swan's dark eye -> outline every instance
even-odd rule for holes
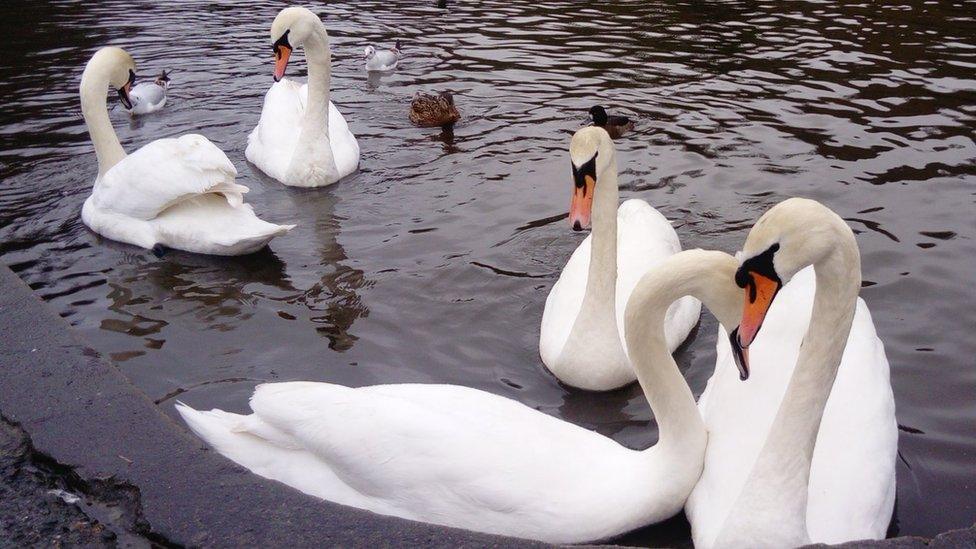
[[[289,50],[293,49],[288,41],[288,37],[290,30],[286,30],[284,34],[277,40],[274,43],[272,47],[275,55],[277,59],[281,59],[281,47],[288,48]]]
[[[755,282],[751,273],[755,273],[781,284],[781,280],[776,271],[773,263],[774,255],[780,248],[780,243],[774,243],[762,253],[744,261],[735,274],[735,282],[741,288],[749,288],[750,302],[754,301],[756,297],[756,289]]]
[[[574,180],[574,184],[576,188],[583,188],[585,185],[585,180],[586,176],[591,177],[595,182],[596,178],[596,160],[599,153],[595,153],[591,159],[578,168],[574,165],[572,165],[572,169]]]

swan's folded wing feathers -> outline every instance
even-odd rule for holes
[[[99,208],[138,219],[149,220],[173,205],[193,197],[209,193],[221,193],[233,207],[240,207],[243,203],[243,194],[249,189],[234,182],[237,172],[233,165],[223,152],[203,136],[189,134],[173,139],[159,139],[144,146],[125,158],[105,174],[96,187],[93,194]]]
[[[392,385],[354,389],[333,384],[295,382],[257,386],[250,407],[262,421],[292,437],[321,459],[350,486],[365,494],[397,485],[401,490],[425,492],[439,486],[451,493],[451,497],[482,498],[493,506],[504,507],[513,504],[510,495],[496,493],[497,487],[507,482],[524,481],[523,474],[532,470],[536,477],[558,471],[559,465],[543,466],[547,456],[576,451],[594,444],[614,446],[614,442],[526,407],[510,399],[464,387],[441,385]],[[508,450],[517,446],[542,461],[536,464],[525,456],[513,462]],[[535,477],[532,482],[546,482]]]

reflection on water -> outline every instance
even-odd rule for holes
[[[976,508],[970,490],[976,446],[976,380],[972,273],[976,268],[976,142],[976,32],[974,3],[906,1],[856,4],[836,2],[619,2],[593,5],[553,0],[533,3],[333,2],[319,7],[333,42],[333,98],[362,146],[362,170],[327,190],[288,189],[260,174],[244,161],[243,149],[272,78],[266,30],[276,10],[260,2],[170,3],[62,0],[43,11],[17,0],[0,5],[0,24],[13,54],[0,69],[0,255],[88,339],[169,412],[174,395],[196,406],[243,410],[253,385],[262,380],[328,380],[354,385],[390,382],[452,382],[496,392],[593,429],[637,449],[657,439],[646,403],[636,386],[599,396],[565,390],[544,372],[537,356],[538,325],[546,294],[581,235],[571,233],[564,221],[570,186],[565,147],[593,103],[636,118],[635,134],[617,142],[623,198],[644,197],[672,219],[685,245],[735,251],[758,214],[786,196],[803,195],[824,201],[844,217],[859,235],[867,299],[891,362],[901,432],[896,533],[927,535],[972,523]],[[127,151],[160,137],[202,132],[228,153],[261,218],[299,226],[259,255],[233,259],[150,253],[103,240],[83,227],[78,214],[97,170],[76,98],[79,74],[95,48],[107,44],[123,45],[136,57],[141,76],[175,68],[166,109],[135,121],[119,110],[110,114]],[[452,90],[463,118],[452,133],[412,127],[406,116],[414,92]],[[714,365],[715,322],[706,316],[695,337],[676,357],[697,395]],[[405,56],[396,72],[366,76],[361,48],[401,39]],[[679,519],[626,542],[687,543],[686,525]],[[294,60],[295,74],[305,70],[301,53]]]

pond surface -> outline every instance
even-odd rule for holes
[[[262,175],[244,160],[245,137],[255,124],[273,71],[267,31],[278,7],[262,2],[127,2],[3,3],[0,18],[7,54],[0,72],[0,260],[12,267],[76,329],[172,415],[174,396],[192,405],[242,411],[256,382],[319,379],[354,386],[402,381],[461,384],[501,394],[642,449],[657,439],[645,399],[636,385],[607,395],[567,391],[545,372],[536,351],[545,297],[582,234],[572,234],[565,219],[571,192],[567,142],[594,103],[637,118],[638,131],[617,143],[623,198],[644,198],[674,221],[684,246],[736,251],[759,214],[787,196],[808,196],[826,203],[851,223],[863,253],[864,292],[890,359],[900,430],[897,513],[890,533],[924,535],[971,525],[976,517],[976,206],[976,2],[624,2],[590,5],[580,2],[452,2],[443,10],[428,2],[332,2],[316,5],[333,38],[333,96],[363,148],[360,172],[325,190],[290,189]],[[259,254],[235,259],[152,253],[99,238],[78,217],[97,170],[76,97],[81,71],[96,47],[122,45],[134,55],[143,79],[165,68],[174,70],[169,103],[162,112],[134,120],[116,109],[111,117],[128,152],[154,139],[197,131],[229,154],[259,216],[299,227]],[[464,118],[452,135],[411,126],[406,113],[414,91],[452,90]],[[677,357],[696,395],[714,368],[715,321],[707,315]],[[395,74],[367,78],[361,51],[369,43],[387,46],[399,38],[406,56]],[[687,543],[686,525],[679,519],[624,541]],[[304,75],[304,55],[297,53],[288,73]]]

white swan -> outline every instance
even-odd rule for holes
[[[699,403],[709,434],[704,473],[686,505],[696,547],[789,547],[811,543],[834,543],[885,536],[894,505],[897,427],[887,359],[866,304],[857,296],[860,286],[860,258],[853,234],[846,224],[829,209],[812,200],[790,199],[774,207],[759,220],[747,239],[737,280],[746,287],[746,307],[738,336],[748,353],[748,382],[739,381],[728,339],[719,337],[717,367]],[[762,333],[754,337],[761,323]]]
[[[570,151],[575,187],[569,216],[575,231],[589,225],[592,210],[592,232],[575,250],[547,298],[541,324],[539,350],[543,362],[555,376],[568,385],[589,390],[610,390],[631,382],[637,377],[630,364],[624,339],[624,307],[636,283],[647,270],[682,249],[677,235],[667,218],[641,199],[626,200],[618,209],[618,185],[614,146],[605,129],[588,126],[576,132],[571,141]],[[668,312],[665,326],[668,348],[672,353],[687,336],[699,319],[700,303],[692,297],[685,297],[674,304]]]
[[[250,402],[253,413],[247,417],[216,410],[200,412],[178,403],[177,408],[191,429],[219,452],[254,472],[321,498],[383,514],[486,532],[564,543],[602,540],[667,518],[679,511],[700,473],[706,435],[695,402],[665,343],[663,324],[668,306],[677,298],[692,293],[704,300],[722,321],[735,322],[742,305],[741,291],[709,293],[718,284],[731,286],[737,262],[725,253],[694,250],[675,254],[647,273],[634,291],[627,308],[627,336],[638,377],[661,431],[656,445],[644,451],[629,450],[607,437],[555,418],[507,398],[460,386],[412,384],[371,386],[356,389],[325,383],[277,383],[258,386]]]
[[[120,48],[108,47],[99,50],[88,63],[83,74],[80,89],[82,111],[98,159],[98,172],[91,196],[84,202],[81,220],[94,231],[110,239],[153,249],[163,246],[192,252],[217,255],[238,255],[253,252],[263,247],[273,238],[289,231],[295,225],[276,225],[262,221],[242,199],[248,188],[235,183],[236,170],[224,153],[203,136],[191,134],[172,139],[160,139],[147,144],[127,157],[111,124],[105,100],[105,92],[110,85],[118,89],[123,106],[132,107],[127,94],[135,78],[135,63],[129,54]]]
[[[397,67],[401,52],[400,49],[400,42],[398,39],[393,47],[386,50],[377,50],[374,46],[370,45],[364,49],[365,67],[367,71],[381,72],[393,70]]]
[[[325,27],[315,14],[304,8],[293,7],[282,10],[274,20],[271,29],[273,48],[277,59],[274,74],[275,82],[266,94],[259,123],[249,135],[245,155],[248,160],[268,175],[287,185],[309,187],[329,185],[354,172],[358,167],[360,155],[359,145],[343,117],[329,99],[331,74],[329,38]],[[299,46],[304,47],[308,64],[308,84],[302,85],[290,80],[282,80],[292,49]]]
[[[132,87],[129,93],[129,99],[132,106],[126,110],[133,115],[138,115],[151,113],[161,109],[165,106],[167,98],[166,94],[169,88],[171,80],[165,70],[152,82],[141,82]]]

